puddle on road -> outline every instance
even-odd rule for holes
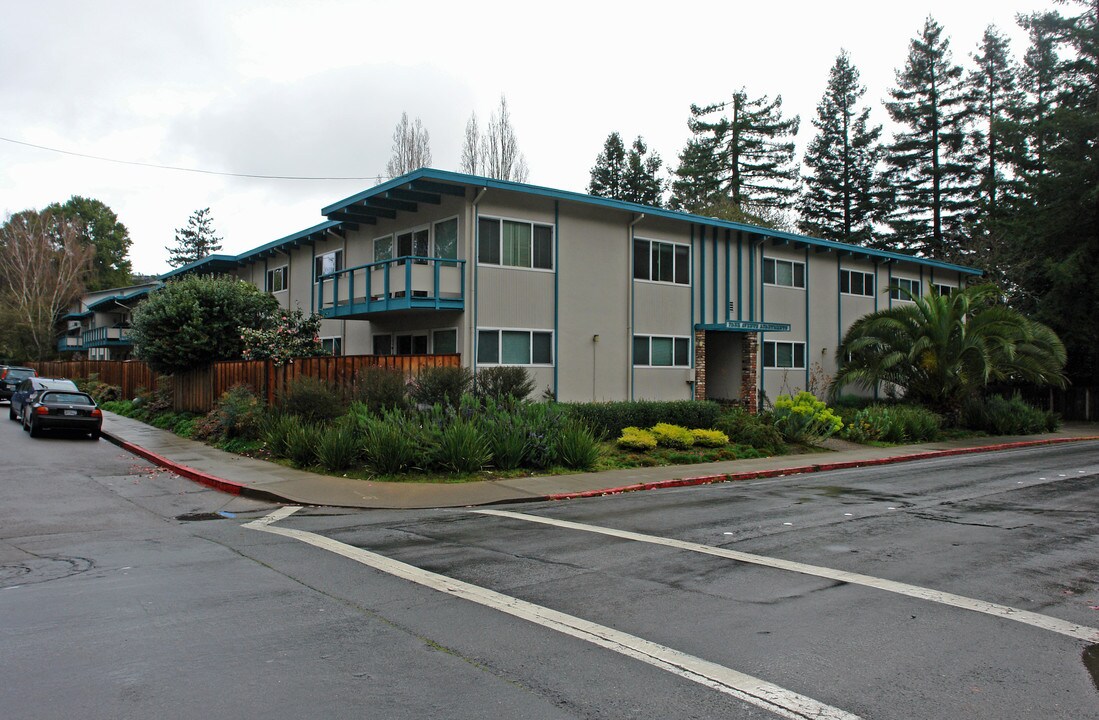
[[[1085,666],[1090,674],[1097,691],[1099,691],[1099,645],[1091,645],[1083,651],[1082,658]]]
[[[188,513],[179,515],[174,519],[187,522],[227,519],[228,515],[224,515],[216,512],[197,512],[195,513]]]

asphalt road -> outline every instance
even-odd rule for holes
[[[768,480],[630,494],[582,501],[416,512],[350,512],[319,508],[284,509],[211,491],[153,468],[105,442],[58,438],[32,440],[12,422],[0,431],[0,714],[2,718],[635,718],[1099,718],[1099,660],[1090,633],[1099,627],[1099,443],[1084,443]]]

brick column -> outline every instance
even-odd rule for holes
[[[705,351],[706,333],[704,330],[696,330],[694,338],[695,342],[695,348],[694,367],[695,371],[694,394],[694,400],[706,400],[706,355]]]
[[[750,412],[754,414],[759,411],[758,355],[759,343],[757,334],[753,332],[741,334],[741,378],[740,395],[743,406]]]

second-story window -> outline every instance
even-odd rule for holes
[[[874,296],[874,274],[859,271],[849,270],[840,270],[840,289],[841,293],[866,296]]]
[[[488,218],[480,218],[478,224],[478,263],[513,267],[552,270],[554,265],[553,230],[552,226],[526,222]]]
[[[343,250],[335,250],[315,257],[314,278],[314,282],[318,281],[321,276],[337,272],[343,269]]]
[[[765,284],[799,288],[805,288],[805,263],[769,258],[763,258],[763,280]]]
[[[266,276],[266,291],[271,293],[284,291],[288,289],[288,266],[284,265],[279,267],[268,270]]]
[[[903,278],[893,278],[890,293],[890,297],[895,300],[909,300],[921,296],[921,284],[919,280]]]
[[[690,284],[690,248],[686,245],[643,239],[634,239],[634,279],[680,284]]]

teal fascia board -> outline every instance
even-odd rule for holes
[[[298,244],[315,234],[323,233],[342,224],[342,221],[326,221],[319,224],[271,242],[238,255],[235,259],[239,262],[247,261],[254,256],[263,254],[272,251],[281,251],[286,246],[291,246]]]
[[[120,295],[115,295],[103,298],[88,305],[89,311],[93,311],[100,308],[113,304],[125,305],[126,302],[145,296],[150,292],[150,288],[144,288],[131,293]]]
[[[94,312],[90,310],[78,313],[69,313],[61,317],[62,320],[79,320],[87,318],[93,316]]]
[[[320,211],[326,216],[359,202],[421,179],[432,180],[476,187],[496,189],[614,209],[629,213],[643,213],[648,216],[701,224],[712,227],[743,231],[759,236],[849,253],[856,256],[907,262],[977,276],[985,274],[982,270],[899,253],[869,248],[782,231],[623,201],[592,196],[581,193],[430,168],[422,168],[327,206]]]
[[[208,256],[200,260],[195,261],[174,269],[157,277],[163,281],[181,275],[193,272],[216,272],[220,269],[228,269],[237,265],[237,256],[217,254]]]
[[[735,321],[731,320],[723,323],[699,323],[694,326],[696,330],[723,332],[787,332],[791,331],[791,325],[785,323],[747,321],[739,320]]]

